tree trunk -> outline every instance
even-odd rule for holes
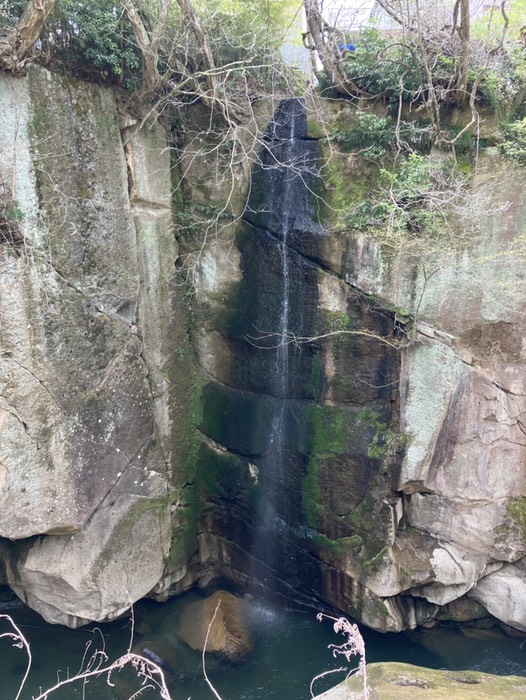
[[[159,71],[159,49],[161,41],[166,32],[169,12],[172,0],[161,0],[157,22],[150,36],[139,13],[138,13],[132,0],[121,0],[121,4],[132,27],[133,33],[142,57],[142,84],[139,97],[142,104],[146,104],[165,83],[169,76],[169,72],[161,75]]]
[[[15,72],[22,69],[27,56],[37,41],[47,18],[54,8],[58,0],[30,0],[27,5],[17,25],[4,37],[0,38],[0,69]]]
[[[470,53],[470,11],[469,0],[459,0],[460,20],[457,31],[461,42],[459,75],[456,88],[458,92],[458,103],[462,106],[467,104],[469,96],[467,88],[468,84],[469,61]]]
[[[364,93],[356,85],[353,81],[346,76],[343,68],[339,62],[340,60],[337,50],[337,41],[334,47],[330,46],[327,41],[327,35],[330,28],[322,17],[319,7],[318,0],[304,0],[304,5],[308,31],[312,40],[312,43],[330,82],[336,91],[347,96],[356,96]],[[342,34],[340,43],[345,41]]]

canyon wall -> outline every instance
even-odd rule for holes
[[[71,625],[114,618],[144,595],[162,599],[198,584],[228,582],[242,590],[264,590],[317,605],[332,605],[378,629],[394,631],[439,620],[472,621],[488,615],[525,632],[526,453],[524,363],[524,229],[526,217],[522,171],[490,151],[481,156],[477,186],[486,187],[488,173],[500,175],[492,206],[478,211],[472,234],[454,245],[418,250],[332,225],[333,213],[361,171],[357,154],[333,152],[328,172],[326,122],[315,115],[338,113],[340,103],[304,107],[299,99],[259,105],[260,137],[252,122],[244,131],[246,157],[223,179],[212,148],[203,153],[198,109],[173,162],[167,130],[154,121],[142,125],[121,110],[112,91],[32,68],[24,79],[0,74],[0,190],[11,224],[0,246],[0,424],[0,580],[49,620]],[[204,222],[211,213],[217,217],[213,234]]]

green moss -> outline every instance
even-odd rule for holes
[[[367,453],[368,457],[372,459],[388,459],[394,456],[402,446],[406,445],[409,440],[408,434],[398,432],[392,429],[380,412],[367,407],[359,411],[357,418],[365,427],[372,429],[374,433],[368,446]]]
[[[526,541],[526,497],[519,497],[521,498],[514,499],[508,502],[507,507],[507,511],[513,522],[519,529],[525,541]]]
[[[518,699],[524,696],[524,678],[509,676],[498,676],[472,671],[446,671],[414,666],[408,664],[380,662],[367,665],[367,674],[368,684],[374,696],[386,700],[421,700],[427,698],[431,700],[493,700],[497,698]],[[328,693],[330,697],[360,697],[363,689],[363,678],[356,674]]]
[[[347,444],[346,415],[340,408],[331,406],[309,406],[306,416],[308,429],[308,444],[309,454],[321,457],[336,454],[340,454],[345,451]]]
[[[374,554],[370,559],[366,559],[361,562],[364,569],[374,569],[381,561],[388,550],[388,546],[384,545],[381,549]]]
[[[390,615],[389,611],[386,606],[382,601],[377,601],[374,606],[375,612],[377,612],[380,617],[385,619],[389,619]]]
[[[346,416],[341,409],[334,407],[309,406],[306,415],[308,450],[309,457],[306,475],[302,484],[302,508],[308,525],[314,529],[320,526],[320,517],[323,513],[320,482],[320,468],[322,460],[335,454],[342,454],[347,448],[347,433]]]
[[[314,119],[310,119],[307,121],[308,137],[314,139],[321,139],[327,137],[327,132],[325,126],[319,121]]]
[[[363,542],[362,536],[356,535],[348,537],[338,538],[333,540],[320,533],[315,533],[312,538],[313,542],[320,547],[330,552],[331,554],[342,555],[350,550],[361,546]]]
[[[352,320],[347,312],[335,311],[325,309],[321,309],[321,316],[324,322],[324,329],[320,332],[330,332],[347,330],[351,328],[352,324]]]

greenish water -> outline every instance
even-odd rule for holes
[[[330,622],[317,622],[314,612],[290,611],[254,601],[250,610],[250,622],[255,645],[255,653],[239,666],[211,658],[207,661],[207,670],[212,682],[224,700],[308,700],[310,681],[318,674],[341,665],[331,654],[328,645],[343,642],[334,634]],[[363,629],[369,661],[400,661],[437,668],[474,669],[492,673],[526,675],[526,646],[522,640],[509,638],[494,630],[465,634],[456,629],[442,628],[412,635],[381,634]],[[126,651],[130,640],[129,620],[120,621],[94,629],[70,630],[44,623],[40,617],[28,611],[16,611],[13,616],[30,642],[33,658],[33,669],[21,700],[29,700],[38,690],[55,684],[59,669],[61,678],[77,673],[88,644],[92,644],[88,655],[95,648],[101,649],[104,640],[109,658],[113,660]],[[173,673],[166,673],[173,699],[209,700],[213,695],[204,681],[201,656],[177,640],[175,629],[183,598],[163,605],[145,602],[136,606],[136,643],[153,640],[157,649],[162,646]],[[92,681],[86,686],[69,686],[49,697],[62,700],[125,700],[142,686],[130,671],[121,671],[112,676],[113,688],[103,679]],[[5,638],[0,640],[0,696],[2,700],[14,700],[25,666],[24,654]],[[316,684],[315,691],[319,693],[342,679],[336,674]],[[158,700],[159,695],[145,690],[139,697],[143,700]]]

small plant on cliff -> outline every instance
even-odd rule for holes
[[[23,219],[23,214],[15,200],[7,195],[0,184],[0,245],[5,244],[9,244],[16,245],[21,244],[23,240],[20,228],[20,223]]]
[[[500,145],[500,152],[506,157],[522,165],[526,165],[526,118],[512,123],[507,124],[503,127],[503,131],[506,141]]]
[[[136,89],[140,84],[141,57],[133,38],[131,27],[125,22],[119,5],[111,0],[91,0],[88,4],[77,0],[61,0],[48,20],[40,42],[40,48],[43,61],[66,72],[86,79],[97,80],[120,85],[128,89]]]

